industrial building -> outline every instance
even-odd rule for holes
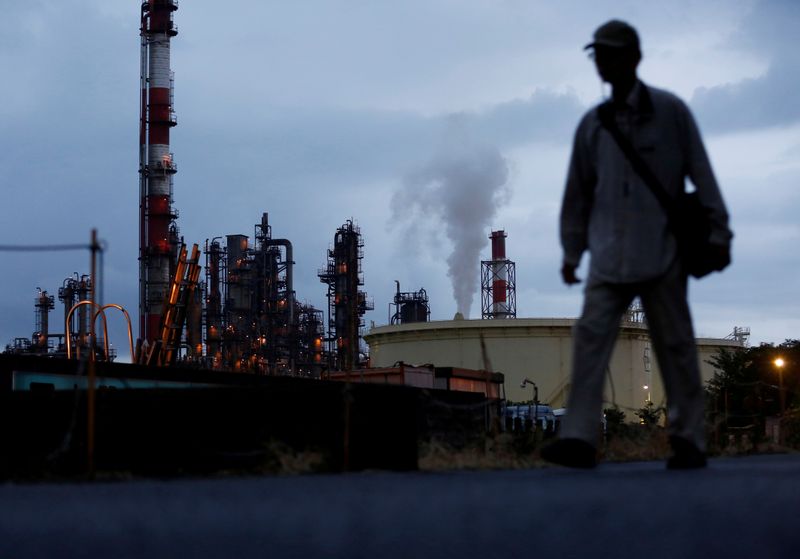
[[[187,324],[187,332],[196,329],[196,348],[187,342],[188,360],[199,362],[208,368],[276,375],[286,374],[318,377],[327,364],[327,354],[323,347],[323,311],[297,301],[294,288],[293,271],[294,264],[293,245],[287,238],[273,238],[267,212],[263,213],[260,222],[256,224],[252,243],[247,236],[239,234],[226,235],[224,245],[220,236],[205,243],[205,280],[202,286],[204,304],[191,323]],[[201,329],[205,335],[202,343],[200,333]]]
[[[166,366],[179,360],[207,368],[277,375],[287,374],[319,377],[323,370],[356,367],[364,360],[359,337],[363,313],[371,308],[357,287],[363,283],[359,268],[364,244],[353,222],[338,231],[327,275],[320,278],[329,283],[330,322],[326,338],[322,311],[297,302],[293,284],[293,250],[290,240],[273,238],[267,214],[263,214],[252,239],[238,233],[214,238],[205,242],[205,275],[201,281],[200,252],[195,244],[189,256],[177,227],[178,212],[173,207],[173,182],[177,169],[170,145],[170,129],[177,125],[174,103],[174,75],[170,66],[170,41],[178,34],[173,18],[179,4],[173,0],[145,0],[141,5],[141,99],[139,169],[140,183],[140,247],[139,342],[135,351],[135,361]]]
[[[89,301],[93,290],[91,277],[86,274],[80,275],[76,272],[71,276],[64,279],[57,293],[58,299],[62,306],[63,314],[55,326],[51,326],[50,312],[55,310],[55,297],[41,288],[37,288],[37,293],[34,299],[35,319],[35,329],[30,338],[20,337],[15,338],[12,343],[6,345],[5,352],[26,355],[47,355],[57,357],[67,357],[68,349],[78,357],[89,347],[90,319],[93,315]],[[96,357],[100,360],[113,360],[117,352],[107,344],[107,329],[103,328],[97,335],[96,346]]]

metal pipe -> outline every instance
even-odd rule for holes
[[[135,362],[135,357],[133,344],[131,319],[128,312],[121,305],[110,303],[109,304],[103,305],[94,315],[93,321],[96,321],[98,315],[102,313],[104,320],[104,324],[106,321],[105,310],[108,308],[114,308],[119,310],[123,313],[127,323],[127,328],[129,341],[129,345],[132,362]],[[110,355],[109,350],[109,346],[107,332],[107,325],[104,328],[104,346],[107,358]]]
[[[65,325],[68,325],[71,317],[76,309],[88,305],[94,307],[100,308],[96,302],[89,300],[84,300],[78,302],[71,308],[65,321]],[[104,340],[108,339],[107,321],[104,311],[102,314],[103,320]],[[67,354],[67,358],[71,360],[71,338],[67,336],[66,344]],[[90,339],[90,347],[91,351],[94,351],[94,340]],[[93,338],[94,330],[94,319],[92,322],[92,328],[90,336]]]

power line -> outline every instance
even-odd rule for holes
[[[66,244],[62,245],[0,245],[0,252],[47,252],[85,250],[91,250],[93,246],[86,244]]]

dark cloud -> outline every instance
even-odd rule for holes
[[[230,174],[236,169],[265,169],[271,175],[286,180],[314,185],[320,180],[365,182],[383,178],[397,178],[431,154],[452,115],[425,116],[409,111],[290,108],[243,114],[239,112],[209,116],[197,111],[182,118],[174,136],[176,143],[183,143],[181,158],[195,160],[213,174],[212,166],[221,165],[220,173]],[[583,108],[574,94],[560,94],[541,89],[528,98],[509,101],[477,111],[458,113],[459,119],[474,135],[502,148],[510,148],[536,141],[566,142]],[[215,160],[202,160],[209,151],[216,153]]]
[[[514,147],[533,142],[542,142],[558,144],[568,143],[581,113],[586,109],[573,93],[560,94],[540,88],[527,99],[517,99],[499,104],[485,111],[472,116],[475,121],[475,128],[479,135],[490,140],[503,147]]]
[[[797,34],[800,27],[800,3],[793,0],[763,0],[756,5],[749,17],[743,18],[740,30],[731,38],[730,49],[744,49],[761,54],[769,59],[768,69],[763,76],[744,80],[736,83],[698,89],[692,99],[691,103],[704,127],[711,132],[722,132],[792,124],[800,121],[800,105],[797,101],[797,93],[800,89],[800,52],[797,47]]]
[[[773,60],[767,72],[763,77],[744,80],[739,83],[697,90],[691,102],[705,128],[712,132],[722,132],[782,125],[790,125],[800,121],[800,103],[795,99],[800,88],[800,63],[790,57],[779,57]]]

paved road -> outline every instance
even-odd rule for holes
[[[707,471],[667,472],[661,463],[604,464],[592,472],[553,468],[519,471],[393,474],[381,472],[345,475],[77,484],[0,485],[0,558],[53,557],[117,558],[308,557],[354,558],[447,557],[606,557],[643,559],[697,557],[800,558],[800,454],[712,460]]]

